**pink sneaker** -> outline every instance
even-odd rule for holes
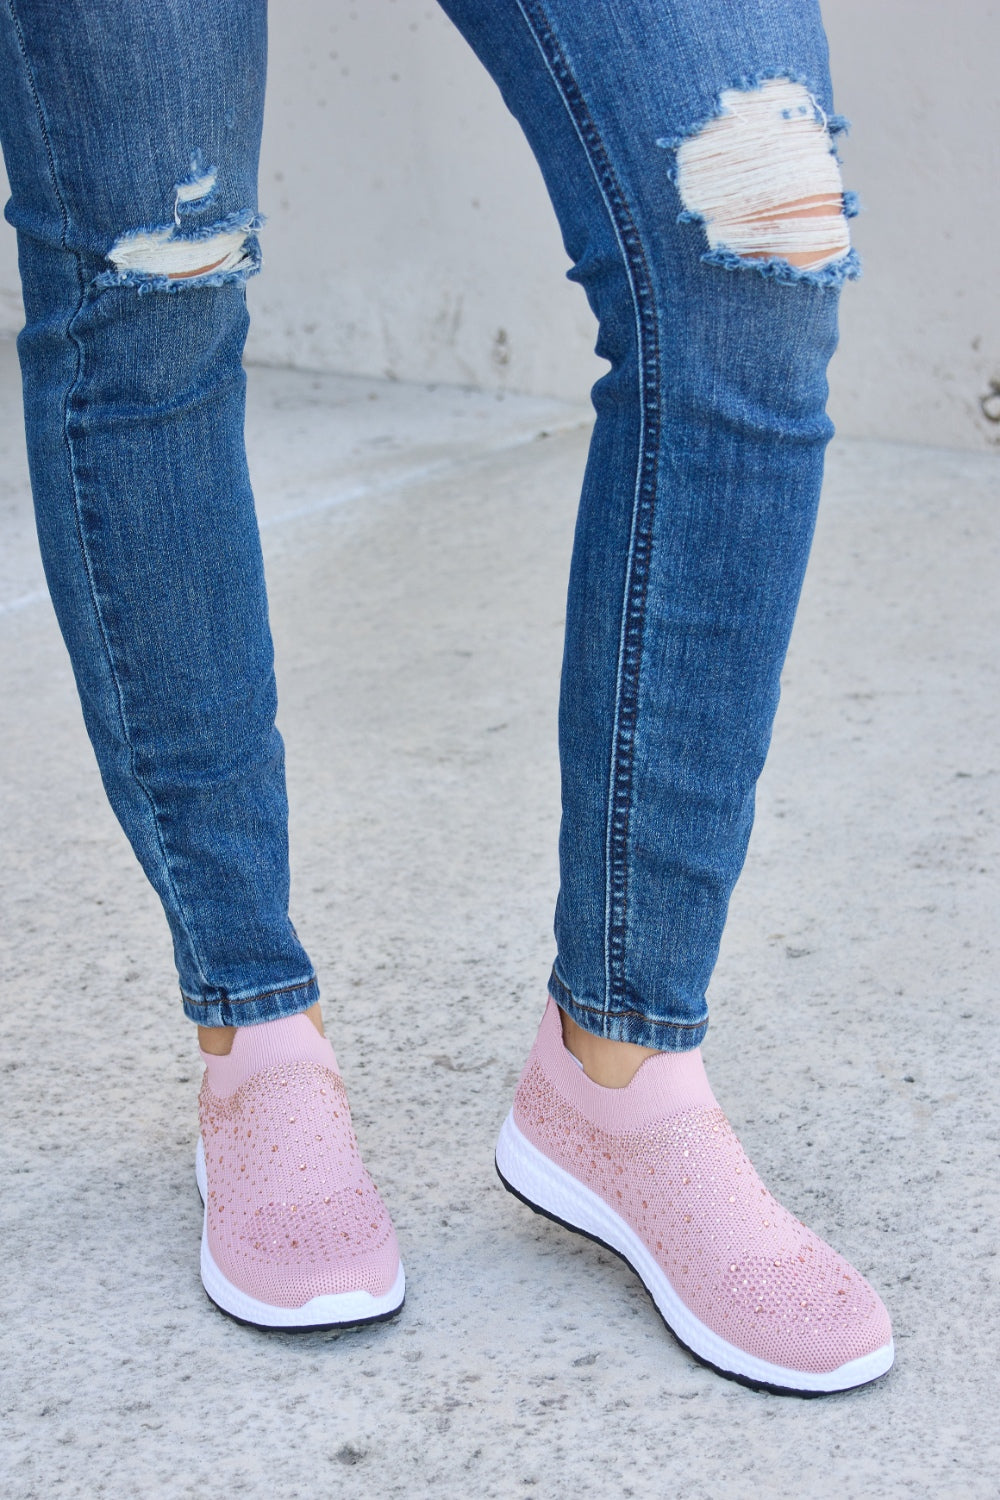
[[[868,1383],[889,1370],[894,1352],[888,1313],[868,1283],[840,1256],[778,1204],[759,1179],[711,1092],[698,1051],[648,1058],[625,1089],[604,1088],[590,1080],[564,1046],[558,1009],[551,998],[496,1148],[497,1169],[505,1187],[534,1209],[614,1250],[638,1273],[669,1328],[698,1359],[725,1375],[754,1386],[799,1394],[833,1392]]]
[[[206,1069],[199,1102],[201,1129],[195,1169],[205,1209],[201,1254],[201,1278],[211,1300],[241,1322],[272,1329],[310,1329],[363,1324],[392,1317],[403,1305],[405,1284],[392,1222],[359,1156],[346,1094],[332,1048],[305,1014],[239,1029],[228,1057],[202,1055]]]

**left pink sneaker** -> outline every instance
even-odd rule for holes
[[[783,1393],[811,1395],[845,1390],[878,1379],[894,1362],[889,1314],[872,1288],[852,1266],[776,1202],[760,1180],[711,1092],[698,1051],[657,1055],[645,1060],[627,1088],[605,1088],[590,1080],[564,1046],[558,1009],[551,998],[496,1147],[497,1170],[505,1186],[532,1208],[616,1251],[638,1273],[669,1328],[696,1357],[730,1378]]]
[[[404,1304],[405,1281],[391,1219],[360,1158],[345,1089],[332,1048],[305,1014],[238,1029],[229,1056],[202,1055],[206,1068],[199,1104],[201,1125],[196,1164],[198,1184],[205,1206],[201,1256],[202,1280],[211,1300],[236,1319],[263,1328],[291,1330],[351,1326],[391,1318]]]

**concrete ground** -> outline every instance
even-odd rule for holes
[[[555,710],[564,586],[587,414],[548,402],[252,370],[250,435],[268,558],[292,805],[294,915],[325,983],[325,1004],[368,1162],[396,1218],[410,1285],[399,1322],[345,1335],[265,1335],[235,1325],[206,1302],[197,1273],[200,1208],[193,1175],[198,1069],[193,1031],[180,1015],[163,920],[103,799],[31,539],[12,347],[0,346],[3,571],[0,575],[0,695],[4,861],[2,881],[2,1493],[8,1497],[345,1497],[625,1497],[984,1500],[997,1494],[997,1104],[992,1016],[996,984],[1000,463],[996,457],[841,440],[831,451],[828,488],[751,850],[715,980],[707,1062],[716,1089],[762,1173],[788,1205],[859,1264],[886,1298],[897,1326],[898,1365],[882,1384],[814,1402],[757,1394],[705,1371],[670,1338],[626,1267],[510,1200],[492,1173],[492,1144],[541,1010],[550,960],[558,797]]]

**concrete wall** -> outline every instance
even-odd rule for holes
[[[1000,49],[1000,5],[981,0],[826,0],[825,9],[839,107],[854,121],[844,153],[846,178],[860,192],[866,211],[855,223],[855,241],[864,257],[865,275],[843,298],[842,345],[831,375],[833,414],[844,432],[966,447],[1000,447],[1000,399],[989,399],[995,381],[1000,386],[1000,297],[997,293],[997,256],[1000,237],[1000,99],[996,81]]]
[[[298,0],[272,9],[270,88],[261,185],[267,269],[251,289],[254,320],[250,354],[256,361],[571,396],[583,395],[601,367],[592,353],[594,326],[582,292],[563,280],[567,262],[536,166],[491,81],[431,0]],[[834,415],[842,432],[969,447],[1000,445],[1000,400],[985,400],[1000,375],[1000,303],[993,284],[1000,237],[1000,110],[994,76],[1000,49],[1000,6],[988,0],[879,0],[828,0],[825,7],[840,107],[855,123],[845,150],[846,176],[867,207],[854,229],[867,274],[845,297],[842,346],[832,373]],[[16,284],[9,230],[0,242],[0,312],[16,322]]]

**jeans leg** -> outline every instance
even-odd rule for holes
[[[817,6],[806,0],[667,0],[441,0],[497,82],[535,152],[560,220],[565,246],[600,324],[598,350],[612,366],[593,391],[597,418],[583,487],[571,570],[560,716],[563,813],[552,995],[581,1026],[605,1036],[674,1051],[698,1046],[707,1028],[706,990],[750,833],[755,788],[770,739],[783,662],[809,550],[830,424],[825,414],[826,366],[835,346],[837,291],[854,269],[835,160],[826,46]],[[780,205],[830,194],[832,172],[835,206],[815,235],[837,241],[831,261],[806,271],[753,243],[803,244],[802,219],[781,220]],[[730,142],[712,143],[710,168],[690,159],[702,132],[734,107],[749,101],[749,145],[719,197],[713,173]],[[791,132],[801,126],[810,169],[785,149]],[[757,108],[784,101],[764,119]]]
[[[167,912],[186,1014],[205,1025],[244,1024],[305,1010],[317,997],[315,976],[288,918],[287,808],[262,560],[243,444],[245,280],[257,267],[256,179],[266,59],[265,0],[239,0],[224,6],[181,0],[125,7],[113,0],[5,0],[0,11],[0,132],[12,188],[7,216],[17,229],[27,324],[19,339],[31,474],[44,566],[108,796]]]

